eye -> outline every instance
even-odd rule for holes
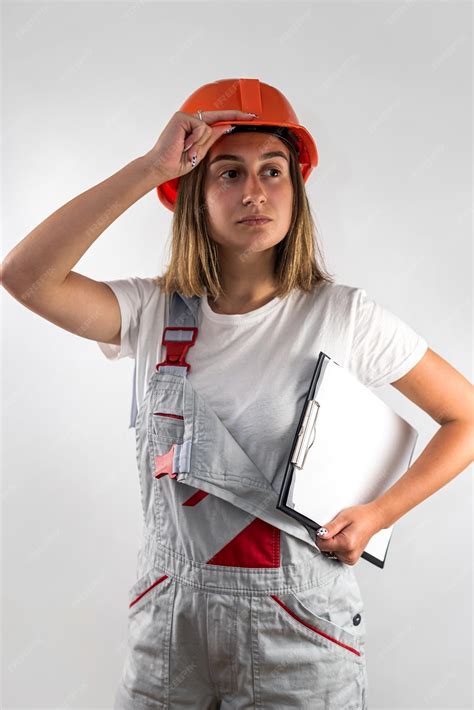
[[[236,169],[229,169],[221,173],[220,177],[230,172],[238,172],[238,170]],[[270,167],[271,168],[267,168],[266,171],[270,170],[278,173],[278,175],[281,175],[281,171],[280,170],[276,168]]]

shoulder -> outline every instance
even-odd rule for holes
[[[158,299],[163,295],[158,285],[155,277],[146,277],[132,276],[125,280],[130,283],[130,287],[136,292],[139,297],[144,307],[153,299]]]
[[[366,297],[366,293],[364,289],[360,287],[340,282],[321,282],[314,287],[308,297],[316,302],[323,302],[327,305],[336,309],[341,308],[344,310],[356,307],[358,303]]]
[[[102,281],[111,288],[117,297],[121,305],[132,307],[138,310],[142,310],[150,306],[156,305],[164,295],[161,291],[158,285],[155,277],[130,276],[111,280]]]
[[[145,308],[151,305],[156,305],[164,299],[165,295],[161,290],[157,282],[155,277],[136,277],[136,287],[139,292],[143,308]]]

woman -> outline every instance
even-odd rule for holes
[[[173,116],[151,151],[62,207],[28,235],[6,258],[2,270],[4,286],[28,307],[59,326],[97,341],[107,358],[134,357],[136,365],[131,425],[135,427],[145,536],[138,557],[137,579],[130,589],[128,649],[115,708],[306,708],[330,710],[368,707],[364,606],[352,568],[375,532],[389,526],[463,470],[472,460],[472,387],[464,377],[428,347],[424,339],[394,315],[371,300],[363,289],[335,283],[323,268],[303,183],[317,163],[316,146],[282,93],[259,80],[235,79],[214,82],[198,89]],[[392,384],[440,423],[440,429],[408,472],[379,499],[342,510],[315,539],[310,530],[275,508],[288,453],[314,363],[320,349],[354,372],[365,385]],[[131,204],[155,187],[163,204],[175,212],[170,267],[160,278],[131,278],[98,283],[71,270],[90,245]]]

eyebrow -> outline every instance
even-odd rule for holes
[[[245,162],[242,156],[230,154],[219,154],[212,159],[209,163],[209,166],[219,161],[227,160],[231,160],[239,162]],[[260,160],[263,160],[275,157],[282,157],[289,162],[286,154],[281,151],[270,151],[260,155]]]

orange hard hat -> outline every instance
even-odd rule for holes
[[[318,155],[315,142],[310,134],[299,122],[298,118],[289,101],[278,89],[257,79],[236,78],[218,80],[204,85],[195,91],[188,97],[179,110],[187,113],[194,114],[199,111],[233,109],[257,114],[259,118],[247,120],[217,121],[211,125],[216,126],[230,123],[237,126],[247,126],[252,130],[272,132],[295,147],[297,151],[303,179],[305,183],[313,169],[318,163]],[[158,199],[170,210],[174,211],[180,178],[176,177],[157,186]]]

